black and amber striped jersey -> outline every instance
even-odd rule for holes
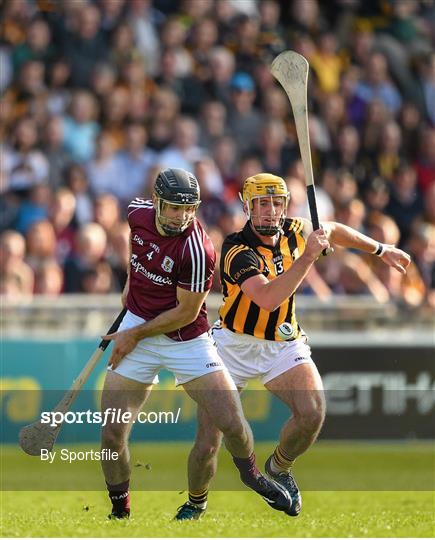
[[[289,322],[297,331],[295,338],[300,337],[301,331],[296,319],[294,294],[285,300],[277,309],[271,312],[261,308],[246,296],[241,289],[242,283],[247,279],[256,275],[262,274],[269,280],[273,280],[292,266],[293,262],[302,254],[305,248],[304,219],[292,218],[285,221],[283,229],[275,246],[264,245],[253,231],[248,221],[242,231],[229,235],[223,243],[220,264],[220,270],[224,299],[219,314],[222,326],[234,332],[252,335],[258,338],[275,341],[281,341],[277,333],[278,326],[284,322]]]

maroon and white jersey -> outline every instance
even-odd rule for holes
[[[176,236],[163,236],[158,232],[155,222],[156,213],[151,200],[137,198],[128,206],[128,220],[131,231],[131,244],[132,254],[130,262],[130,282],[127,303],[128,310],[147,321],[153,319],[164,312],[177,306],[176,291],[177,287],[194,292],[205,292],[211,288],[216,256],[212,242],[196,219],[184,232]],[[167,334],[171,338],[178,341],[190,340],[207,331],[209,327],[207,319],[206,307],[204,302],[196,321],[174,332]]]

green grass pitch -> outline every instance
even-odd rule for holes
[[[98,491],[1,491],[1,535],[11,537],[289,537],[435,537],[434,462],[433,443],[380,444],[376,443],[333,443],[320,441],[298,461],[295,469],[297,478],[303,491],[303,512],[295,519],[274,511],[255,494],[247,490],[239,490],[240,485],[227,453],[221,451],[218,475],[209,498],[209,509],[201,521],[178,523],[172,520],[177,507],[185,501],[187,495],[176,490],[157,491],[152,479],[161,476],[159,471],[166,471],[166,478],[176,478],[176,484],[185,483],[185,463],[190,444],[134,444],[132,450],[132,461],[135,465],[141,461],[152,463],[152,467],[133,467],[132,517],[129,521],[115,522],[105,519],[110,509],[106,493],[102,490]],[[2,447],[3,489],[11,485],[12,477],[25,490],[27,478],[41,466],[39,459],[25,456],[16,448]],[[98,463],[85,464],[85,472],[104,485]],[[260,442],[255,448],[261,465],[273,445]],[[63,474],[61,466],[44,464],[46,472],[53,471],[57,478]],[[70,464],[63,470],[77,476]],[[153,491],[137,491],[148,484],[152,487]],[[42,479],[51,477],[41,474]],[[231,486],[231,491],[222,489]]]

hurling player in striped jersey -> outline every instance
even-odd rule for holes
[[[128,443],[129,435],[135,419],[158,379],[158,372],[164,367],[175,375],[177,384],[183,386],[186,391],[223,434],[227,449],[231,453],[243,483],[261,495],[272,508],[288,513],[291,506],[291,498],[286,489],[273,480],[266,479],[257,468],[254,454],[252,433],[244,417],[236,388],[227,370],[221,361],[209,335],[205,299],[211,286],[215,264],[215,252],[211,241],[195,216],[200,200],[199,185],[194,175],[182,169],[164,169],[157,177],[152,201],[136,198],[128,207],[128,220],[130,227],[131,258],[123,300],[127,312],[118,332],[103,337],[115,341],[110,359],[102,396],[102,411],[110,408],[132,413],[129,423],[111,423],[102,428],[102,448],[116,452],[120,458],[101,462],[112,506],[111,518],[125,518],[130,516],[129,482],[131,470]],[[176,518],[180,520],[197,519],[206,511],[206,492],[192,490],[186,503],[179,508]]]
[[[286,218],[289,195],[286,182],[280,177],[265,172],[245,179],[242,196],[247,222],[243,229],[227,236],[222,247],[220,270],[223,293],[223,303],[219,311],[220,319],[213,327],[213,334],[219,354],[229,371],[237,387],[242,390],[250,379],[260,378],[265,387],[291,409],[292,415],[282,428],[277,446],[266,462],[265,469],[269,478],[275,480],[288,490],[292,499],[292,506],[289,515],[296,516],[301,512],[302,498],[292,472],[293,462],[314,443],[323,423],[325,412],[322,382],[307,343],[307,337],[298,323],[295,306],[295,292],[320,254],[332,244],[346,248],[357,249],[381,258],[382,262],[403,274],[410,263],[409,255],[392,245],[381,244],[350,227],[334,222],[324,223],[319,230],[313,231],[310,221],[299,218]],[[217,454],[222,436],[204,410],[199,410],[197,441],[189,459],[189,485],[191,490],[206,492],[217,467]]]

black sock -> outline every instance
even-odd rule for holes
[[[121,514],[125,514],[130,515],[130,505],[129,484],[129,480],[126,481],[115,485],[111,485],[106,482],[110,500],[111,500],[112,504],[112,513],[123,515]]]
[[[251,482],[256,480],[261,474],[257,467],[255,453],[253,453],[247,458],[233,457],[233,461],[240,473],[240,477],[242,481],[249,486]]]

